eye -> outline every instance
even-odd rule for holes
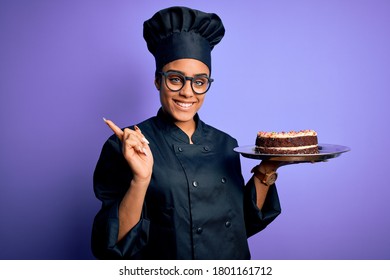
[[[173,84],[182,84],[184,79],[180,75],[176,74],[171,74],[167,77],[169,81],[169,82]]]
[[[208,81],[209,80],[205,77],[194,77],[194,78],[193,82],[194,86],[198,87],[202,87],[206,85],[207,85]]]

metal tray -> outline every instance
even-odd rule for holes
[[[272,161],[295,162],[315,162],[326,161],[329,159],[335,158],[339,156],[343,153],[350,151],[350,148],[345,146],[332,144],[318,144],[319,148],[319,154],[295,154],[291,155],[281,154],[263,154],[255,151],[255,145],[236,147],[233,151],[240,153],[244,157],[253,159],[268,160]]]

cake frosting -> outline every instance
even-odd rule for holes
[[[270,132],[260,131],[257,133],[255,150],[260,153],[267,154],[318,154],[318,140],[316,131],[312,130],[299,130],[301,131],[277,132]]]

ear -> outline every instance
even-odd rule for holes
[[[160,79],[156,77],[154,81],[155,86],[157,90],[160,90],[161,86],[161,79]]]

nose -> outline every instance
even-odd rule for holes
[[[191,82],[193,81],[189,80],[185,80],[185,83],[182,89],[181,89],[179,94],[186,97],[191,97],[195,94],[194,93],[192,89]]]

